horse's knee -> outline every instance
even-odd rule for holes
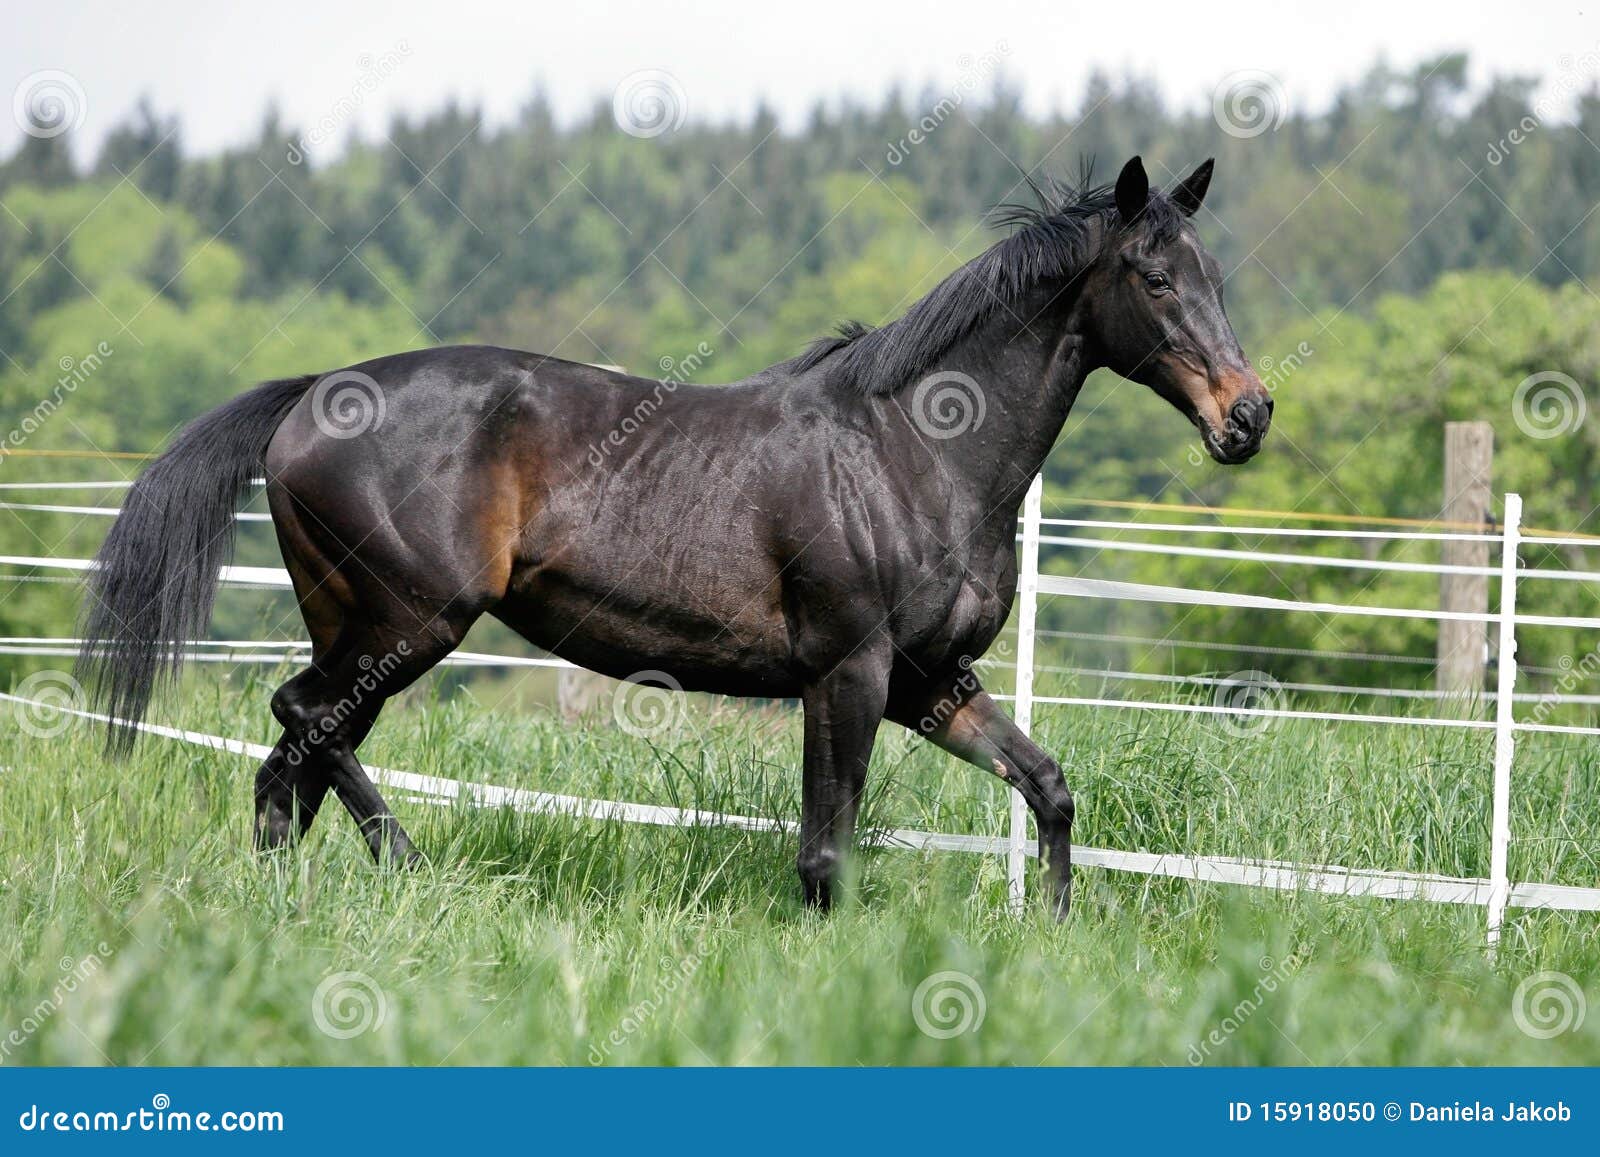
[[[1070,830],[1075,817],[1075,803],[1073,795],[1066,783],[1060,767],[1053,759],[1035,771],[1032,777],[1037,789],[1036,818],[1041,824],[1047,824]]]

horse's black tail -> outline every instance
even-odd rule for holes
[[[316,379],[305,377],[267,382],[188,424],[168,450],[148,467],[127,493],[123,508],[102,545],[88,577],[78,667],[91,687],[94,706],[112,715],[107,748],[118,754],[131,749],[137,733],[131,725],[141,719],[157,686],[177,678],[184,644],[207,631],[221,567],[231,554],[237,507],[250,495],[272,433]]]

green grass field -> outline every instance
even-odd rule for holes
[[[860,854],[845,904],[825,918],[799,905],[792,836],[717,829],[667,829],[393,801],[431,862],[411,874],[374,869],[345,814],[332,802],[301,850],[264,860],[248,852],[253,761],[153,738],[122,764],[105,763],[87,725],[39,739],[8,720],[0,735],[0,1061],[11,1064],[1289,1064],[1600,1064],[1600,1009],[1548,1038],[1523,1031],[1514,1012],[1518,985],[1540,971],[1558,972],[1600,1002],[1600,915],[1516,912],[1497,961],[1485,958],[1481,909],[1260,891],[1079,869],[1074,914],[1058,928],[1036,907],[1020,920],[1006,914],[1003,865],[997,857],[884,849]],[[1078,842],[1101,847],[1254,856],[1480,876],[1488,871],[1488,735],[1294,722],[1242,739],[1213,721],[1162,713],[1040,709],[1039,733],[1066,765],[1079,802]],[[607,724],[571,729],[491,682],[437,701],[424,689],[391,707],[361,754],[374,765],[510,785],[786,818],[798,815],[798,714],[693,700],[679,724],[645,741]],[[1594,743],[1534,736],[1520,745],[1513,812],[1512,878],[1594,885],[1600,839],[1600,763]],[[864,824],[986,834],[1003,831],[1004,795],[992,779],[887,726],[881,733]],[[192,678],[185,702],[158,705],[156,720],[268,743],[270,673]],[[1523,999],[1535,1029],[1562,1014],[1549,1000]]]

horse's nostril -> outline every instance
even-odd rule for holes
[[[1238,399],[1230,408],[1228,415],[1229,425],[1247,436],[1261,436],[1270,420],[1273,405],[1270,397],[1263,400],[1252,397]]]

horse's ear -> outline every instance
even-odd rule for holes
[[[1149,193],[1149,181],[1140,156],[1136,155],[1125,164],[1120,173],[1115,186],[1115,200],[1119,213],[1124,224],[1131,223],[1147,204]]]
[[[1207,158],[1195,171],[1173,188],[1169,196],[1172,201],[1186,217],[1192,217],[1201,206],[1213,174],[1214,158]]]

